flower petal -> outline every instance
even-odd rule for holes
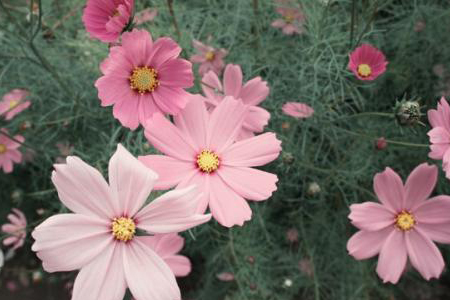
[[[166,263],[170,268],[174,274],[174,275],[178,277],[182,277],[186,276],[190,273],[192,268],[190,260],[186,257],[181,255],[171,255],[173,256],[166,257],[164,260]]]
[[[414,209],[413,213],[418,223],[437,224],[450,222],[450,196],[444,195],[440,195],[423,202],[423,203]]]
[[[225,69],[224,74],[224,92],[226,96],[231,96],[237,99],[239,98],[239,95],[241,91],[242,85],[242,78],[243,76],[242,71],[239,65],[228,64]]]
[[[193,86],[194,77],[192,71],[192,65],[189,61],[182,59],[174,59],[169,61],[162,65],[158,70],[158,79],[161,85],[172,87],[188,88]]]
[[[133,29],[133,32],[124,32],[121,36],[122,42],[122,46],[124,49],[129,60],[133,63],[134,67],[138,67],[146,65],[146,58],[151,54],[152,50],[153,42],[150,33],[146,30]]]
[[[377,196],[381,203],[394,212],[398,212],[403,209],[402,205],[404,200],[404,190],[403,183],[401,179],[397,173],[388,167],[383,172],[375,174],[374,181],[374,190]]]
[[[244,122],[243,127],[248,130],[258,133],[263,131],[265,126],[268,124],[270,117],[270,113],[266,110],[260,107],[256,106],[249,106],[248,114]]]
[[[421,232],[432,240],[437,242],[440,243],[450,244],[450,221],[449,221],[445,223],[435,223],[431,224],[427,223],[421,223],[415,225],[419,228],[420,228]]]
[[[385,242],[381,248],[380,253],[378,260],[377,271],[378,275],[382,278],[384,283],[389,282],[396,284],[400,278],[405,268],[407,260],[407,254],[404,235],[403,231],[397,230],[392,230]]]
[[[198,187],[200,194],[197,206],[196,213],[201,214],[205,213],[209,203],[210,184],[209,183],[211,175],[206,173],[200,172],[197,169],[187,176],[178,184],[177,189],[188,187],[194,185]]]
[[[437,180],[438,170],[436,166],[423,163],[416,167],[409,175],[405,184],[405,201],[404,208],[408,210],[412,210],[416,207],[422,203],[429,197],[433,190],[435,186]]]
[[[248,81],[243,87],[241,91],[239,96],[245,104],[250,105],[257,105],[266,99],[269,94],[270,90],[268,86],[266,81],[264,81],[258,76]]]
[[[203,92],[207,98],[211,99],[215,99],[220,98],[216,92],[214,91],[215,89],[218,91],[222,91],[222,85],[216,73],[212,71],[208,71],[202,78],[202,88]]]
[[[352,204],[350,207],[351,213],[349,214],[349,218],[352,222],[353,225],[362,230],[369,231],[377,231],[381,229],[385,228],[393,224],[395,220],[395,214],[390,211],[384,206],[380,204],[373,202],[366,202],[359,204]]]
[[[163,37],[156,40],[153,45],[151,52],[147,57],[147,62],[145,65],[154,67],[158,71],[160,67],[164,64],[169,60],[174,59],[178,57],[182,50],[180,46],[172,39],[167,37]]]
[[[365,231],[361,230],[354,234],[349,240],[347,244],[347,249],[350,255],[352,255],[355,259],[360,260],[371,258],[379,253],[386,239],[389,235],[393,229],[388,227],[381,230],[375,231]]]

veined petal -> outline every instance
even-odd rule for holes
[[[228,64],[225,69],[224,74],[224,91],[226,96],[231,96],[237,99],[238,98],[241,91],[242,85],[242,78],[243,76],[242,71],[239,65]]]
[[[405,202],[404,207],[408,210],[413,210],[417,206],[424,202],[428,198],[432,192],[435,186],[437,180],[438,170],[436,166],[432,166],[427,164],[428,163],[423,163],[418,166],[412,171],[407,180],[405,184]]]
[[[441,195],[431,198],[415,208],[413,212],[414,216],[419,224],[425,223],[428,224],[438,224],[450,222],[450,196],[444,195]]]
[[[392,230],[381,248],[380,253],[378,260],[377,271],[378,275],[382,278],[384,283],[389,282],[396,284],[400,278],[405,268],[407,260],[407,252],[405,242],[405,235],[402,231],[398,230]]]
[[[352,222],[353,225],[362,230],[369,231],[377,231],[384,228],[394,224],[395,220],[395,215],[383,205],[373,202],[365,202],[360,204],[352,204],[350,207],[351,213],[349,214],[349,218]]]
[[[349,253],[353,257],[358,260],[362,260],[370,258],[378,254],[380,251],[385,241],[391,232],[395,228],[386,228],[381,230],[375,231],[365,231],[361,230],[354,234],[349,240],[347,244],[347,249]]]
[[[376,174],[374,178],[374,190],[379,200],[388,208],[394,212],[400,212],[403,208],[402,206],[404,202],[404,190],[403,183],[401,179],[397,173],[390,168],[386,168],[383,172]]]

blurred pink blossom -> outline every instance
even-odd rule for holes
[[[60,152],[60,157],[59,155],[56,159],[56,163],[65,163],[66,161],[66,157],[72,154],[74,149],[74,147],[67,142],[58,142],[56,145],[56,146]]]
[[[7,223],[2,225],[2,231],[9,235],[3,241],[4,246],[12,246],[12,249],[15,250],[23,246],[26,237],[26,233],[27,221],[25,216],[20,210],[13,208],[11,213],[7,217],[11,223]]]
[[[31,94],[27,91],[22,89],[14,89],[4,95],[0,104],[0,116],[5,117],[6,120],[10,120],[16,115],[27,108],[31,105],[31,101],[27,100],[26,102],[25,99]]]
[[[190,61],[195,64],[200,64],[199,71],[200,76],[202,76],[208,72],[208,71],[212,71],[217,74],[220,75],[225,65],[223,58],[227,56],[228,52],[223,48],[219,49],[214,48],[211,46],[206,45],[199,41],[194,39],[193,44],[194,48],[198,51],[198,54],[191,56]]]
[[[301,118],[308,118],[312,116],[315,110],[308,105],[304,103],[296,102],[288,102],[283,105],[282,109],[283,113],[289,116],[300,119]]]
[[[235,279],[235,277],[233,273],[229,272],[223,272],[216,275],[216,276],[220,281],[229,282],[234,281]]]
[[[278,0],[276,10],[281,16],[282,14],[282,19],[278,19],[272,22],[272,27],[277,28],[281,28],[283,33],[287,35],[300,34],[304,33],[305,16],[300,8],[293,7],[292,1],[286,0]]]
[[[155,8],[147,8],[137,13],[134,18],[134,21],[136,25],[140,25],[146,22],[154,20],[158,13],[158,10]]]
[[[12,172],[13,168],[13,163],[20,163],[22,160],[22,153],[18,149],[25,140],[24,136],[18,135],[14,136],[15,141],[7,136],[8,133],[7,129],[2,128],[4,129],[0,129],[0,168],[3,168],[4,173],[8,173]]]

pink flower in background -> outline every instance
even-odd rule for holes
[[[385,58],[384,54],[376,48],[368,44],[363,44],[355,49],[349,56],[349,61],[348,68],[361,80],[373,80],[375,79],[386,71],[386,66],[388,63]]]
[[[347,247],[350,254],[358,260],[367,259],[379,254],[377,272],[384,282],[397,283],[405,268],[408,258],[414,268],[418,270],[425,279],[438,278],[443,270],[444,266],[444,261],[439,250],[433,242],[450,243],[450,232],[447,228],[450,223],[450,196],[440,195],[428,199],[432,192],[436,183],[438,174],[437,167],[423,163],[412,171],[404,186],[401,178],[392,169],[388,168],[374,177],[374,191],[381,203],[369,202],[351,205],[349,217],[353,225],[360,229],[348,242]]]
[[[448,103],[444,97],[442,97],[439,104],[438,102],[437,110],[431,109],[427,112],[429,122],[433,128],[433,129],[428,132],[428,137],[429,135],[431,145],[430,146],[431,151],[428,156],[433,159],[440,160],[442,159],[443,163],[442,162],[443,169],[446,173],[446,177],[450,179],[450,107]]]
[[[177,253],[181,251],[184,245],[184,238],[176,233],[171,233],[169,234],[159,234],[152,236],[148,236],[142,237],[142,241],[154,251],[162,258],[172,271],[176,277],[183,277],[188,275],[191,271],[191,264],[188,258]]]
[[[175,115],[187,104],[189,95],[185,90],[193,85],[193,76],[191,63],[178,57],[182,49],[171,38],[160,38],[153,43],[150,33],[144,30],[135,29],[122,35],[122,45],[110,48],[109,57],[103,61],[100,67],[103,74],[95,83],[102,106],[114,105],[113,114],[124,126],[134,130],[156,112]]]
[[[106,43],[113,43],[118,39],[125,28],[130,21],[133,14],[134,0],[88,0],[82,19],[88,33],[90,33],[91,37],[98,39]]]
[[[5,173],[10,173],[13,169],[13,163],[20,163],[22,160],[22,154],[18,149],[25,140],[23,136],[19,135],[14,136],[15,141],[4,134],[9,134],[6,129],[0,129],[0,168],[2,168]]]
[[[272,22],[272,27],[277,28],[281,28],[284,34],[288,35],[299,34],[304,33],[304,29],[303,25],[305,21],[305,16],[300,8],[291,7],[294,5],[291,1],[285,0],[277,1],[278,5],[275,10],[281,15],[282,15],[282,19],[278,19]]]
[[[66,161],[66,157],[72,154],[74,149],[73,145],[70,145],[69,142],[58,142],[56,145],[61,155],[56,158],[56,163],[65,163]]]
[[[136,299],[180,300],[181,296],[173,273],[161,257],[146,245],[144,237],[135,235],[138,229],[153,234],[179,232],[206,222],[210,219],[210,215],[200,215],[194,213],[200,196],[193,187],[168,192],[144,206],[158,175],[141,163],[119,144],[115,153],[109,161],[109,185],[100,173],[77,157],[71,156],[67,158],[67,164],[55,165],[55,170],[52,175],[52,180],[64,205],[74,212],[52,216],[35,228],[32,235],[35,240],[32,249],[43,262],[44,269],[49,272],[60,272],[81,269],[75,281],[72,300],[123,299],[127,286]]]
[[[198,51],[198,54],[191,56],[190,61],[195,64],[200,64],[199,71],[201,77],[209,71],[211,71],[217,74],[220,74],[225,65],[223,58],[227,56],[228,52],[223,48],[219,49],[214,48],[210,46],[204,44],[199,41],[194,39],[193,44],[194,48]]]
[[[6,120],[11,120],[14,116],[18,114],[27,108],[31,105],[31,101],[24,101],[29,96],[29,92],[25,90],[21,89],[14,89],[4,95],[0,104],[0,116],[4,116]]]
[[[134,21],[136,25],[140,25],[146,22],[154,20],[158,13],[158,11],[156,8],[152,9],[153,8],[147,8],[137,13],[134,18]]]
[[[310,106],[304,103],[294,102],[288,102],[283,105],[282,109],[283,113],[289,116],[296,118],[308,118],[312,116],[314,112],[314,109],[310,107]]]
[[[12,223],[7,223],[1,226],[2,231],[8,235],[3,241],[3,245],[7,246],[11,246],[13,250],[15,250],[23,246],[27,233],[26,234],[27,221],[25,216],[20,210],[13,208],[12,213],[8,214],[7,218]]]
[[[150,168],[156,171],[160,176],[155,185],[155,189],[168,189],[174,186],[181,188],[195,183],[204,193],[197,208],[197,212],[202,213],[207,209],[208,205],[213,216],[219,223],[227,227],[235,225],[243,225],[244,221],[251,220],[252,211],[245,199],[259,201],[268,199],[276,189],[277,175],[258,170],[252,167],[264,165],[276,159],[281,151],[280,142],[273,133],[267,133],[237,142],[234,142],[246,117],[248,107],[231,97],[227,97],[209,114],[204,102],[192,100],[181,113],[174,118],[175,126],[161,114],[155,114],[145,125],[145,135],[155,148],[166,155],[150,155],[138,157],[142,162]]]
[[[223,86],[216,73],[209,71],[202,79],[203,84],[202,89],[207,98],[206,100],[209,107],[215,107],[223,100],[225,96],[231,96],[249,106],[249,110],[246,117],[241,131],[237,137],[240,140],[254,136],[254,133],[259,133],[263,131],[270,118],[270,113],[264,109],[258,106],[261,102],[265,100],[269,94],[269,88],[266,81],[263,81],[259,76],[254,78],[243,84],[243,76],[242,71],[239,65],[228,64],[225,69],[223,80]]]

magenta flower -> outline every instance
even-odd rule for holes
[[[22,154],[18,149],[25,140],[23,136],[19,135],[14,136],[15,141],[7,136],[8,132],[6,129],[2,128],[0,131],[0,168],[3,168],[4,173],[8,173],[12,172],[13,168],[13,163],[20,163],[22,160]]]
[[[431,143],[430,148],[431,152],[429,154],[430,158],[438,160],[442,159],[443,163],[442,162],[443,169],[446,173],[446,177],[450,179],[450,121],[450,107],[448,103],[444,97],[442,97],[439,104],[438,102],[437,110],[431,109],[428,112],[428,119],[433,129],[428,132],[428,135]]]
[[[142,238],[142,241],[154,251],[162,258],[172,271],[176,277],[183,277],[188,275],[191,271],[191,265],[190,261],[187,257],[177,254],[177,253],[181,251],[184,245],[184,238],[176,233],[172,233],[168,234],[160,234],[152,236],[147,236]]]
[[[82,19],[87,31],[94,38],[106,43],[112,43],[117,40],[130,21],[133,14],[134,0],[88,0]]]
[[[21,89],[14,89],[4,95],[0,104],[0,116],[4,116],[6,120],[11,120],[14,116],[18,114],[27,108],[31,105],[31,101],[24,101],[29,96],[29,92],[25,90]]]
[[[223,48],[219,49],[214,48],[210,46],[204,44],[199,41],[194,39],[193,44],[194,48],[198,51],[198,54],[191,56],[190,61],[195,64],[200,64],[199,71],[200,76],[202,76],[208,72],[208,71],[212,71],[217,74],[220,74],[225,65],[223,59],[227,56],[228,52]]]
[[[182,49],[170,38],[160,38],[153,43],[151,36],[146,30],[136,30],[122,34],[122,46],[112,47],[108,58],[103,61],[100,68],[103,74],[95,83],[102,106],[114,105],[113,114],[124,126],[134,130],[156,112],[175,115],[187,104],[189,95],[184,89],[193,86],[193,76],[191,63],[178,57]]]
[[[32,234],[35,240],[32,249],[43,262],[44,269],[49,272],[60,272],[81,269],[75,281],[72,300],[123,299],[127,286],[136,299],[180,300],[181,296],[174,275],[162,258],[145,244],[145,237],[136,235],[137,229],[152,234],[179,232],[206,222],[210,219],[210,215],[201,215],[194,213],[200,196],[193,187],[171,191],[157,198],[141,209],[150,193],[158,175],[141,163],[119,144],[116,152],[109,161],[109,185],[98,171],[84,162],[80,158],[72,156],[67,157],[67,164],[57,164],[52,175],[52,180],[64,205],[74,212],[52,216],[37,227]]]
[[[384,54],[379,50],[369,44],[363,44],[354,50],[349,56],[349,61],[348,68],[361,80],[373,80],[375,79],[386,71],[386,66],[388,63],[385,58]]]
[[[308,118],[312,116],[315,110],[308,105],[304,103],[294,102],[288,102],[283,105],[282,109],[283,113],[289,116],[300,119],[301,118]]]
[[[348,240],[347,248],[349,252],[355,259],[360,260],[369,258],[379,254],[377,272],[384,282],[397,283],[405,268],[408,258],[414,268],[418,270],[425,279],[438,278],[443,270],[444,266],[444,261],[441,254],[433,241],[441,243],[450,243],[450,196],[440,195],[428,199],[433,190],[437,180],[437,168],[423,163],[412,171],[404,186],[401,178],[392,169],[388,168],[374,177],[374,191],[381,203],[369,202],[350,205],[351,212],[349,216],[353,225],[361,229]]]
[[[134,21],[136,25],[140,25],[146,22],[154,20],[158,13],[158,11],[156,8],[152,9],[153,8],[147,8],[137,13],[134,18]]]
[[[7,238],[2,241],[5,246],[12,246],[12,249],[15,250],[23,246],[27,233],[26,234],[27,221],[25,216],[20,210],[13,208],[12,213],[8,214],[7,218],[12,223],[7,223],[2,226],[2,232],[9,234]]]
[[[225,69],[223,80],[223,86],[216,73],[208,72],[202,79],[203,84],[202,89],[207,98],[206,100],[209,107],[216,107],[222,100],[226,96],[231,96],[249,106],[249,110],[242,129],[237,138],[239,140],[251,137],[256,133],[262,132],[270,119],[270,113],[264,109],[258,106],[261,102],[265,100],[269,94],[269,88],[266,81],[263,81],[259,76],[250,80],[243,85],[243,76],[242,71],[239,65],[228,64]]]
[[[281,28],[283,33],[287,35],[300,34],[304,33],[304,28],[303,26],[305,22],[305,16],[300,8],[288,7],[293,5],[291,1],[283,0],[277,0],[278,6],[276,10],[282,17],[282,19],[278,19],[272,22],[272,27],[277,28]]]
[[[221,224],[228,227],[235,225],[243,225],[244,221],[251,220],[252,211],[244,198],[256,201],[260,201],[268,199],[276,189],[277,175],[258,170],[251,167],[264,165],[276,159],[281,151],[280,142],[273,133],[266,133],[238,142],[234,142],[246,117],[248,107],[231,97],[227,97],[209,114],[203,101],[191,101],[183,111],[175,119],[175,126],[161,114],[156,114],[145,124],[145,135],[155,148],[166,155],[150,155],[138,157],[142,162],[157,172],[161,176],[155,185],[155,189],[167,189],[172,187],[183,188],[194,183],[203,191],[203,197],[197,208],[197,212],[204,212],[208,206],[214,218]]]

